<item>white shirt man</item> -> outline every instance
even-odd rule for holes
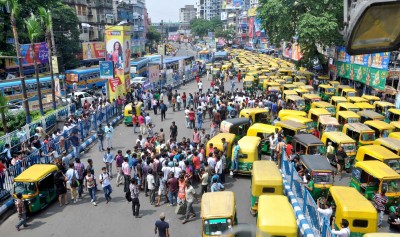
[[[208,164],[210,168],[211,169],[215,169],[216,162],[214,157],[209,157],[207,160]]]
[[[201,90],[202,90],[203,85],[201,81],[198,83],[198,89]]]

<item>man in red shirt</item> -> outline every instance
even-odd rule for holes
[[[237,77],[238,79],[238,83],[240,83],[241,78],[241,74],[239,70]]]
[[[138,118],[134,112],[132,115],[132,122],[134,130],[134,133],[137,133],[136,130],[138,123]]]
[[[192,161],[193,162],[194,172],[194,177],[193,175],[194,180],[198,180],[198,175],[201,167],[201,163],[200,158],[197,151],[195,151],[194,154]]]
[[[195,113],[193,108],[191,108],[188,114],[189,119],[190,123],[190,127],[191,129],[195,128]]]
[[[320,139],[320,134],[316,127],[314,127],[312,134],[318,138]]]
[[[289,142],[286,146],[286,150],[285,151],[287,155],[288,159],[290,159],[290,157],[292,154],[292,148],[293,150],[292,142]]]

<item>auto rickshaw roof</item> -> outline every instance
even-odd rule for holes
[[[132,110],[132,103],[128,103],[125,107],[124,110]]]
[[[305,117],[307,116],[306,112],[302,111],[294,110],[282,109],[284,110],[280,110],[278,114],[278,117],[282,117],[294,115]]]
[[[293,137],[293,140],[298,141],[301,143],[305,144],[306,146],[313,145],[324,145],[320,139],[315,136],[311,134],[298,134]]]
[[[235,212],[235,197],[233,192],[229,191],[221,191],[217,192],[210,192],[204,193],[201,199],[201,216],[203,219],[207,219],[223,217],[229,218],[234,216]]]
[[[332,95],[331,100],[336,101],[346,101],[348,100],[344,97],[342,96],[333,96]]]
[[[377,219],[377,212],[375,208],[369,200],[367,199],[354,188],[353,187],[339,186],[333,186],[328,189],[333,198],[335,202],[336,206],[336,211],[339,211],[343,213],[341,216],[350,218],[358,218],[361,216],[364,218],[371,220],[372,219]]]
[[[321,84],[317,87],[326,88],[324,89],[329,88],[335,89],[334,88],[334,87],[328,84]]]
[[[268,133],[273,134],[275,131],[275,129],[278,128],[272,125],[260,123],[256,123],[249,127],[249,128],[247,132],[248,136],[250,133],[252,137],[253,133],[254,135],[255,136],[257,132]],[[257,131],[255,133],[251,132],[253,131]]]
[[[336,143],[355,143],[355,140],[353,139],[347,135],[345,133],[336,131],[331,131],[333,132],[324,132],[321,140],[324,140],[325,137],[329,138],[331,140]]]
[[[56,165],[48,164],[36,164],[32,166],[31,166],[14,179],[14,182],[36,182],[42,179],[54,171],[58,170],[58,168]]]
[[[252,177],[252,182],[258,185],[273,185],[278,186],[278,185],[282,186],[283,184],[283,180],[282,175],[280,171],[277,167],[275,162],[273,161],[261,160],[257,160],[253,162]]]
[[[342,89],[349,88],[353,88],[348,85],[340,85],[337,87]]]
[[[248,118],[234,118],[230,119],[227,119],[221,122],[226,122],[232,124],[233,126],[238,125],[245,124],[247,124],[245,123],[250,124],[250,122]]]
[[[321,97],[316,94],[304,94],[303,97],[305,99],[321,99]]]
[[[296,94],[288,95],[286,99],[289,100],[296,101],[300,100],[304,101],[304,98],[300,97],[296,92]]]
[[[396,128],[394,126],[387,123],[383,121],[375,120],[368,120],[370,121],[366,121],[363,123],[369,126],[374,127],[380,130],[383,129],[392,129]]]
[[[400,128],[400,121],[393,121],[389,123],[391,124],[390,125],[394,126],[396,128]]]
[[[374,106],[378,105],[382,107],[394,107],[396,106],[392,103],[385,101],[375,101],[374,104]]]
[[[368,126],[362,123],[357,122],[355,123],[348,123],[343,126],[346,127],[351,130],[355,131],[359,133],[360,132],[366,131],[370,132],[374,132],[375,131]]]
[[[330,77],[328,76],[318,76],[317,80],[330,80]]]
[[[356,102],[358,103],[365,102],[369,101],[364,98],[357,96],[353,96],[355,97],[349,97],[348,100],[351,101],[353,102],[351,103],[356,103]]]
[[[207,143],[207,144],[212,143],[215,145],[217,142],[221,142],[221,139],[224,138],[225,138],[228,143],[233,142],[236,137],[236,135],[232,133],[218,133],[218,134],[211,138]],[[208,145],[207,146],[208,148]]]
[[[389,135],[389,137],[396,138],[396,139],[400,139],[400,132],[391,132]]]
[[[281,118],[281,121],[289,120],[302,123],[308,123],[313,121],[313,120],[306,117],[299,116],[295,115],[287,115],[289,116],[285,116]]]
[[[260,213],[257,220],[259,229],[264,232],[269,233],[273,233],[277,236],[288,236],[297,235],[297,224],[294,212],[292,206],[289,202],[287,197],[283,195],[260,195],[258,202],[258,213]]]
[[[267,109],[259,108],[245,108],[247,109],[242,109],[240,112],[240,114],[252,114],[263,113],[267,113],[268,111]]]
[[[257,148],[261,141],[261,138],[257,136],[243,136],[238,142],[238,144],[242,153],[246,153],[250,152],[250,153],[255,151],[259,148]]]
[[[345,108],[348,108],[346,109],[351,108],[349,109],[354,108],[359,109],[359,107],[358,107],[352,103],[348,102],[343,102],[345,103],[340,103],[338,106]]]
[[[397,155],[388,149],[382,146],[378,145],[365,145],[367,146],[363,146],[359,147],[357,152],[364,152],[365,154],[369,154],[374,157],[382,158],[383,160],[390,159],[400,159],[400,156]]]
[[[324,108],[313,108],[309,110],[309,114],[321,115],[331,115],[331,113],[329,111]]]
[[[301,123],[289,120],[284,120],[286,121],[280,121],[276,122],[276,126],[284,127],[286,128],[293,129],[297,129],[295,130],[300,129],[307,128],[306,125],[305,125]]]
[[[298,86],[294,84],[284,84],[281,86],[285,87],[292,88],[297,88]]]
[[[335,117],[327,116],[320,116],[319,118],[319,122],[324,125],[334,125],[339,126],[339,122],[338,121]]]
[[[395,138],[389,137],[385,138],[379,138],[375,140],[375,144],[382,144],[390,148],[391,149],[396,150],[400,150],[400,140]]]
[[[399,237],[399,234],[393,233],[367,233],[362,236],[364,237]]]
[[[312,107],[314,105],[317,107],[324,108],[329,107],[333,107],[333,108],[335,107],[331,104],[325,101],[316,101],[312,103]]]
[[[300,158],[301,163],[305,166],[305,168],[311,172],[314,171],[334,171],[334,169],[331,165],[327,160],[325,156],[319,155],[301,155]]]
[[[345,118],[361,118],[359,117],[361,116],[356,113],[352,111],[339,111],[338,110],[337,115],[342,117]]]
[[[376,96],[370,95],[363,95],[362,97],[368,100],[375,100],[380,101],[380,98]]]
[[[357,102],[353,104],[355,105],[361,109],[369,109],[373,110],[375,107],[369,103],[367,102]]]
[[[356,90],[350,87],[348,88],[343,88],[342,91],[347,92],[356,92]]]
[[[243,81],[247,81],[246,82],[248,81],[253,82],[255,78],[252,76],[246,75],[246,76]]]
[[[374,111],[370,110],[363,110],[356,113],[359,114],[357,115],[368,117],[373,119],[384,120],[385,118],[386,117]]]
[[[355,166],[356,168],[360,168],[371,175],[378,179],[400,179],[400,175],[394,170],[383,162],[375,160],[370,160],[368,161],[364,161],[356,162]]]
[[[400,115],[400,109],[390,108],[392,109],[387,110],[390,112],[394,114]]]

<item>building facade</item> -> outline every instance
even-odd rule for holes
[[[179,14],[179,22],[184,23],[188,23],[192,20],[196,18],[196,14],[197,10],[194,6],[195,5],[185,5],[185,7],[181,8],[180,7]]]
[[[196,17],[199,19],[203,19],[210,20],[216,17],[220,17],[222,0],[197,0],[196,3]]]

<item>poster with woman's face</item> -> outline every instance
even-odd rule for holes
[[[123,48],[120,41],[116,39],[111,39],[111,40],[107,42],[106,51],[107,49],[107,61],[113,61],[114,63],[114,67],[115,75],[121,75],[121,72],[123,75],[124,69],[124,55]]]

